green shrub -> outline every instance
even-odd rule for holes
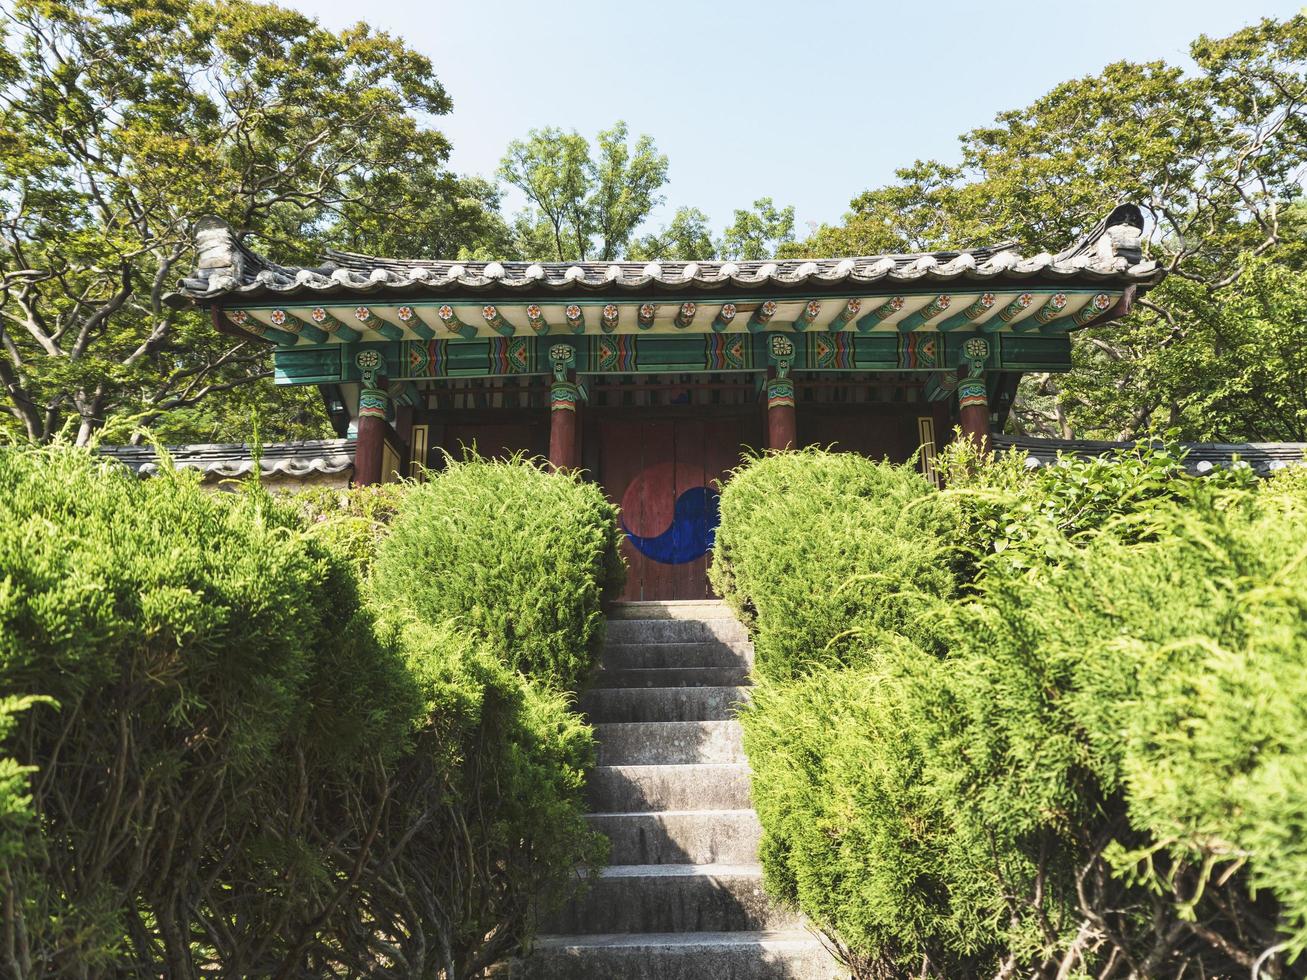
[[[871,637],[885,630],[925,636],[939,600],[956,590],[954,534],[959,523],[953,509],[913,470],[851,454],[810,450],[754,457],[734,472],[724,491],[710,575],[715,588],[753,630],[758,674],[773,680],[790,679],[823,665],[855,665],[863,660]]]
[[[1205,487],[1151,509],[1150,522],[1159,533],[1139,542],[1132,521],[1107,528],[1077,548],[1048,537],[1038,550],[1056,557],[1031,574],[1014,562],[994,561],[984,576],[980,603],[960,612],[950,687],[964,724],[965,751],[956,745],[940,757],[961,781],[953,818],[959,831],[984,827],[1007,862],[1009,888],[1030,903],[1008,942],[1028,958],[1040,943],[1066,956],[1086,915],[1100,915],[1120,947],[1161,975],[1197,966],[1211,974],[1245,967],[1277,941],[1294,953],[1307,944],[1307,852],[1302,845],[1307,813],[1301,789],[1307,768],[1307,635],[1305,497],[1265,487],[1250,491]],[[1100,869],[1102,882],[1087,900],[1073,888],[1081,868]],[[1037,847],[1058,855],[1037,887]],[[1050,937],[1037,919],[1066,923]]]
[[[37,766],[32,802],[42,833],[5,867],[15,886],[5,929],[27,937],[17,975],[44,975],[130,962],[150,971],[192,977],[207,956],[248,963],[247,950],[286,951],[285,936],[260,915],[272,894],[293,895],[292,909],[310,917],[319,912],[332,857],[306,849],[305,829],[284,822],[286,792],[306,777],[347,779],[373,759],[394,760],[419,706],[400,662],[373,642],[351,573],[288,527],[289,518],[263,495],[214,495],[192,478],[168,473],[146,482],[86,453],[54,448],[0,453],[0,695],[29,692],[52,700],[23,714],[7,743],[21,764]]]
[[[347,489],[333,488],[312,488],[294,493],[293,504],[305,526],[306,533],[352,563],[365,578],[370,572],[377,552],[412,483],[389,483]]]
[[[359,916],[374,954],[392,960],[394,976],[474,977],[491,964],[528,946],[542,916],[550,914],[577,889],[576,869],[601,863],[607,841],[590,830],[583,817],[583,773],[595,761],[592,731],[568,706],[567,697],[508,669],[493,651],[451,621],[437,627],[414,621],[390,628],[423,691],[425,720],[416,736],[414,750],[386,789],[385,822],[366,877],[385,886],[363,889]],[[324,956],[323,965],[348,963]],[[408,838],[407,846],[395,848],[390,844]]]
[[[392,603],[380,621],[364,603],[363,574],[393,494],[347,494],[325,522],[304,502],[277,500],[254,486],[234,495],[205,492],[194,477],[166,471],[146,482],[84,451],[0,450],[0,932],[4,974],[22,978],[126,974],[175,977],[352,975],[462,978],[527,945],[537,925],[578,883],[576,869],[600,858],[598,839],[583,822],[582,773],[593,757],[592,735],[552,683],[536,682],[508,668],[503,649],[450,620],[425,620]],[[593,498],[545,490],[557,527],[581,525]],[[443,558],[433,554],[409,568],[405,581],[441,581]],[[474,539],[499,533],[492,509],[465,528]],[[584,650],[588,617],[576,617],[571,643]],[[594,581],[568,581],[572,595],[593,595]],[[591,568],[574,563],[559,570],[578,579]],[[554,648],[564,649],[570,637],[560,625]]]
[[[1227,975],[1260,966],[1281,977],[1307,941],[1307,805],[1307,666],[1307,479],[1292,473],[1261,484],[1239,471],[1200,480],[1184,477],[1180,458],[1162,445],[1027,473],[1018,461],[954,460],[945,494],[956,520],[958,590],[926,631],[900,628],[939,598],[895,589],[862,601],[899,607],[850,610],[866,646],[809,675],[761,683],[744,718],[755,800],[764,828],[762,856],[768,887],[799,906],[836,941],[859,976],[1099,975],[1119,968],[1140,976]],[[785,595],[825,592],[832,564],[815,548],[789,567]],[[758,569],[776,567],[773,551],[751,547],[731,550],[734,582],[765,582]],[[735,517],[734,540],[751,542],[770,530],[765,508],[728,510],[729,486],[722,511]],[[807,619],[802,641],[820,658],[839,633],[838,619]],[[756,618],[760,651],[786,623]],[[843,555],[856,545],[828,542],[824,553]]]
[[[563,690],[575,690],[594,666],[603,642],[604,618],[601,602],[621,588],[624,567],[619,554],[616,512],[597,487],[573,476],[546,472],[520,457],[506,462],[475,460],[448,463],[445,469],[409,489],[376,558],[373,587],[381,603],[406,611],[421,621],[436,624],[452,618],[511,667]]]

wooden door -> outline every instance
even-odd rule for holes
[[[628,564],[628,577],[622,600],[691,599],[711,597],[705,571],[718,519],[718,482],[738,462],[742,436],[742,419],[674,418],[670,419],[602,420],[599,425],[600,451],[599,477],[610,498],[620,506],[624,536],[622,548]]]

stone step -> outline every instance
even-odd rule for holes
[[[590,814],[585,818],[593,829],[606,835],[612,844],[609,859],[615,864],[749,864],[757,862],[761,826],[754,810],[700,810]]]
[[[783,932],[688,933],[593,936],[539,936],[532,957],[514,964],[505,975],[513,980],[841,980],[850,974],[839,966],[819,939],[806,931],[794,930]]]
[[[694,932],[661,934],[549,935],[538,937],[531,957],[509,964],[493,976],[519,980],[840,980],[848,977],[818,938],[803,930],[777,932]]]
[[[719,618],[705,619],[610,619],[607,624],[606,639],[612,644],[639,643],[694,642],[715,639],[748,641],[748,636],[743,626],[735,619],[725,615]]]
[[[698,599],[692,600],[633,601],[613,603],[606,614],[609,621],[628,619],[642,620],[655,619],[687,619],[694,620],[714,618],[726,618],[732,616],[730,609],[722,600],[711,600]]]
[[[734,717],[740,705],[748,701],[749,689],[743,686],[719,686],[715,687],[643,687],[592,689],[580,697],[578,705],[591,723],[626,722],[696,721],[726,720]]]
[[[730,687],[749,685],[749,671],[742,667],[683,667],[675,668],[600,669],[593,676],[591,690],[647,688]]]
[[[703,764],[699,765],[649,765],[597,766],[589,772],[586,790],[591,811],[597,813],[634,812],[678,810],[722,810],[745,809],[750,807],[748,766],[743,764]]]
[[[753,664],[752,646],[743,640],[724,641],[714,639],[691,642],[608,643],[603,650],[600,662],[606,667],[617,669],[649,669],[678,667],[737,666],[748,667]]]
[[[745,762],[740,722],[731,720],[720,721],[607,723],[594,726],[598,750],[598,766],[623,766],[646,765],[651,766]]]
[[[564,934],[787,930],[802,927],[802,917],[773,903],[763,890],[761,869],[757,865],[687,864],[663,864],[659,865],[615,865],[604,868],[581,895],[567,904],[543,931]]]

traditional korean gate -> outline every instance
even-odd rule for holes
[[[629,568],[624,600],[693,599],[711,596],[705,571],[717,521],[718,481],[738,463],[743,430],[743,419],[679,419],[601,420],[599,427],[600,446],[599,477],[611,499],[619,504],[625,537],[622,546]]]

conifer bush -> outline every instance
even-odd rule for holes
[[[546,472],[521,456],[507,461],[449,460],[445,468],[410,488],[377,553],[373,576],[377,596],[424,622],[436,624],[451,618],[492,649],[509,667],[566,691],[576,691],[596,663],[604,639],[603,601],[620,591],[624,575],[615,510],[599,488],[572,475]]]
[[[924,599],[910,597],[899,616],[853,612],[875,623],[862,654],[793,679],[762,677],[744,721],[768,887],[801,907],[835,941],[858,976],[931,975],[1160,976],[1247,973],[1298,975],[1307,935],[1304,847],[1307,791],[1307,477],[1298,473],[1259,483],[1243,470],[1198,480],[1184,476],[1181,458],[1162,445],[1027,473],[1019,460],[956,459],[946,467],[963,560],[954,564],[955,589],[925,637],[910,626]],[[755,526],[725,528],[728,541],[762,533],[763,511],[731,506],[729,484],[723,499],[724,524],[747,517]],[[826,588],[830,570],[814,558],[790,568],[796,582]],[[744,581],[756,553],[740,549],[729,570]],[[805,640],[820,649],[836,635],[833,625]],[[753,625],[761,645],[767,626],[760,616]]]
[[[372,641],[351,574],[289,529],[286,516],[264,495],[211,495],[189,477],[168,473],[147,482],[85,452],[0,449],[0,695],[26,693],[46,699],[20,715],[6,743],[19,762],[30,767],[35,822],[4,870],[13,888],[5,908],[10,970],[18,977],[55,975],[131,962],[176,976],[194,976],[207,955],[228,944],[237,967],[284,940],[260,913],[315,915],[330,857],[307,848],[306,833],[286,820],[285,788],[313,774],[346,781],[374,761],[384,764],[396,758],[419,703],[400,661]],[[201,939],[200,908],[212,932]]]
[[[528,945],[539,920],[577,887],[577,870],[602,856],[582,817],[582,775],[594,756],[591,731],[572,713],[552,668],[534,679],[513,669],[504,647],[447,616],[426,618],[367,584],[374,548],[405,489],[331,507],[281,501],[253,486],[232,495],[203,490],[194,475],[168,472],[144,481],[87,451],[54,448],[0,451],[0,971],[21,978],[103,975],[201,976],[422,976],[459,980]],[[537,525],[586,526],[597,542],[592,499],[534,487]],[[574,608],[549,648],[586,650],[594,620]],[[442,581],[446,553],[435,551],[406,570],[403,581]],[[500,534],[494,508],[464,527],[470,538]],[[562,575],[607,575],[609,566],[598,559],[559,567]],[[596,582],[568,581],[563,592],[596,597],[603,589]]]
[[[762,678],[792,679],[820,666],[858,664],[877,631],[890,630],[926,637],[937,601],[952,594],[956,586],[954,570],[956,519],[952,508],[914,470],[852,454],[815,449],[752,457],[733,473],[723,495],[710,575],[715,589],[754,630],[757,669]]]

